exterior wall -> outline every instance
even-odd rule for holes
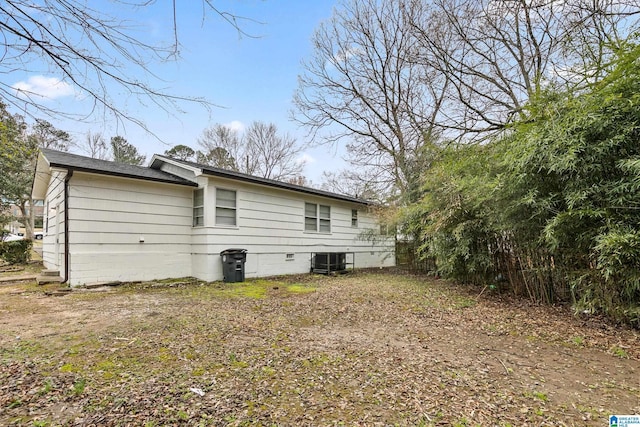
[[[43,263],[46,268],[51,269],[59,270],[60,274],[64,274],[65,267],[64,250],[65,235],[64,224],[65,211],[64,200],[64,182],[67,172],[63,170],[54,170],[51,171],[51,175],[44,202],[43,223]]]
[[[192,188],[183,186],[76,172],[70,180],[69,203],[70,282],[72,286],[86,283],[117,280],[126,281],[146,280],[191,276]]]
[[[374,217],[361,205],[339,200],[256,184],[205,176],[193,177],[205,194],[204,226],[192,228],[194,187],[78,172],[74,172],[69,184],[69,223],[70,267],[69,282],[72,286],[101,281],[131,281],[193,276],[206,281],[223,280],[220,251],[230,248],[248,249],[245,277],[255,277],[309,272],[311,256],[313,252],[341,252],[354,253],[347,261],[353,261],[356,268],[391,266],[395,263],[393,239],[377,236],[375,243],[361,236],[369,230],[379,230]],[[59,269],[64,276],[64,218],[64,182],[66,171],[53,169],[46,192],[43,255],[45,267]],[[220,226],[215,223],[216,187],[236,191],[236,226]],[[331,231],[327,233],[304,231],[305,202],[331,206]],[[358,209],[358,227],[351,227],[351,209]]]
[[[378,237],[376,244],[361,237],[367,229],[378,231],[378,226],[372,215],[361,205],[318,196],[230,180],[209,177],[203,184],[205,188],[205,227],[193,227],[192,270],[194,276],[209,281],[222,279],[222,267],[219,251],[230,248],[248,249],[245,271],[246,277],[255,277],[309,272],[312,252],[354,252],[354,264],[355,268],[391,266],[395,263],[393,239]],[[236,226],[216,226],[215,221],[215,199],[217,187],[236,191]],[[331,206],[331,233],[304,231],[305,202]],[[358,209],[358,228],[351,226],[351,209]],[[293,254],[293,259],[287,259],[287,254]]]

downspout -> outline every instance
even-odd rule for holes
[[[64,219],[64,229],[65,237],[64,250],[65,270],[63,279],[62,283],[66,283],[69,279],[70,268],[69,261],[70,258],[69,245],[69,182],[73,174],[73,170],[68,168],[67,174],[64,180],[64,208],[65,212]]]

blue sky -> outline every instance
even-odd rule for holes
[[[133,124],[118,126],[115,120],[108,116],[89,123],[82,123],[48,118],[54,125],[69,132],[78,140],[88,131],[100,132],[107,137],[120,134],[150,158],[153,153],[161,153],[172,145],[183,144],[196,148],[196,141],[204,128],[214,123],[247,125],[256,120],[275,123],[282,132],[288,132],[301,142],[305,142],[305,131],[290,121],[291,102],[301,68],[301,61],[310,58],[312,51],[311,36],[321,21],[329,19],[337,0],[296,1],[292,0],[246,0],[213,2],[220,9],[259,22],[241,22],[242,28],[257,38],[241,36],[234,28],[212,12],[208,12],[203,22],[203,4],[199,1],[178,1],[178,34],[181,46],[178,62],[152,65],[152,71],[164,80],[160,81],[149,78],[150,83],[176,95],[202,97],[219,106],[207,111],[199,105],[184,103],[180,104],[186,113],[173,117],[157,107],[140,105],[135,99],[116,92],[112,94],[119,106],[143,121],[152,132],[161,138],[165,145]],[[141,35],[155,43],[171,41],[172,35],[172,13],[167,1],[133,11],[104,0],[103,4],[91,2],[92,7],[124,18],[137,27]],[[308,160],[304,174],[316,184],[320,183],[322,170],[336,170],[344,166],[335,149],[323,147],[305,149]],[[40,84],[44,90],[49,79],[63,77],[45,69],[32,66],[25,70],[0,77],[7,84]],[[71,92],[62,89],[50,94],[49,104],[72,110],[85,110],[89,105]]]

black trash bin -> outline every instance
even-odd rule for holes
[[[232,249],[221,250],[220,254],[223,268],[223,277],[225,282],[233,283],[236,282],[244,282],[245,278],[245,272],[244,265],[246,261],[246,257],[247,249]]]

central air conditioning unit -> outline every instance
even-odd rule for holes
[[[347,264],[346,257],[346,253],[340,252],[325,252],[321,253],[313,253],[311,260],[311,272],[316,273],[327,274],[339,272],[345,272]]]

